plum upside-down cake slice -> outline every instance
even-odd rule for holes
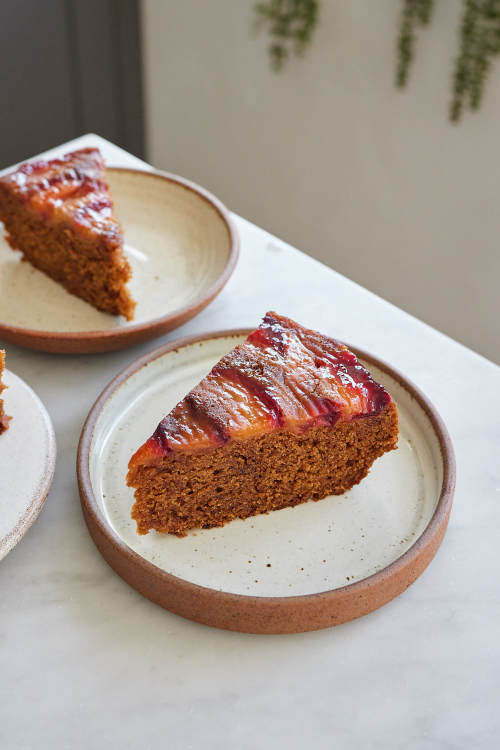
[[[0,434],[8,428],[10,417],[7,416],[4,411],[4,405],[3,400],[4,399],[0,398]],[[0,350],[0,395],[6,386],[2,382],[2,378],[4,370],[5,364],[5,350]]]
[[[153,530],[184,536],[189,529],[221,526],[229,521],[343,493],[365,477],[374,460],[397,445],[398,419],[396,405],[384,387],[376,383],[354,354],[337,341],[270,311],[256,330],[217,363],[208,375],[161,421],[153,435],[137,451],[130,460],[127,481],[135,490],[135,503],[131,512],[140,534]]]
[[[98,309],[114,315],[123,315],[129,320],[133,318],[135,303],[125,285],[131,276],[131,268],[123,252],[123,239],[121,227],[113,214],[113,203],[109,191],[103,159],[97,148],[85,148],[48,161],[42,160],[25,163],[14,171],[0,178],[0,219],[4,224],[9,242],[13,248],[22,251],[24,259],[62,285],[71,293],[83,299]]]

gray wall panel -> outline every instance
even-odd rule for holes
[[[144,154],[141,57],[138,0],[0,0],[0,168],[86,132],[96,132],[140,156]]]

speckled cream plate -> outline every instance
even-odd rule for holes
[[[5,370],[1,380],[7,388],[2,395],[4,402],[5,413],[11,417],[8,429],[0,436],[0,560],[4,557],[25,535],[39,514],[50,489],[55,468],[56,452],[55,435],[49,415],[39,398],[27,384],[9,370]]]
[[[161,418],[243,337],[241,332],[226,332],[172,342],[132,364],[112,381],[92,408],[81,436],[78,460],[78,476],[83,509],[91,535],[108,563],[138,591],[169,610],[203,623],[233,630],[260,633],[300,632],[338,624],[370,612],[404,591],[422,572],[434,556],[445,532],[452,502],[455,476],[453,450],[445,428],[432,405],[411,383],[387,365],[358,350],[353,349],[396,400],[400,417],[399,448],[377,460],[365,481],[342,496],[333,497],[241,521],[235,521],[222,528],[192,531],[185,539],[153,532],[139,537],[130,516],[134,493],[125,483],[128,461],[135,450],[154,430]]]
[[[21,261],[21,253],[11,249],[4,236],[3,226],[0,221],[0,334],[3,338],[29,348],[62,353],[92,353],[122,348],[160,335],[180,325],[196,315],[220,292],[235,268],[239,250],[238,234],[228,211],[216,198],[202,188],[181,178],[163,173],[129,169],[109,168],[107,172],[116,215],[124,229],[125,251],[134,272],[128,287],[137,303],[134,321],[127,322],[122,316],[113,316],[100,312],[27,263]]]

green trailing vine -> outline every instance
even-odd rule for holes
[[[463,10],[459,30],[459,50],[455,62],[453,77],[452,95],[449,113],[452,122],[459,121],[465,108],[476,111],[481,105],[487,79],[492,67],[493,58],[500,54],[500,0],[463,0]],[[271,66],[276,71],[281,70],[292,53],[301,55],[311,42],[319,18],[320,0],[269,0],[255,4],[256,28],[267,30],[270,37],[269,51]],[[418,30],[427,26],[431,20],[435,0],[401,0],[402,6],[397,44],[396,85],[403,88],[408,84],[410,70],[415,54]]]
[[[274,70],[280,71],[292,52],[297,55],[302,55],[311,41],[318,19],[319,0],[270,0],[266,2],[257,2],[255,7],[257,30],[266,27],[271,39],[269,47],[270,61]]]
[[[492,58],[500,53],[500,0],[464,0],[464,10],[460,30],[460,50],[456,61],[453,84],[453,94],[450,109],[450,119],[455,122],[459,120],[462,114],[464,107],[468,106],[472,110],[477,110],[482,101],[486,79],[491,69]]]
[[[408,81],[410,67],[415,55],[416,35],[417,26],[428,26],[431,17],[433,6],[433,0],[403,0],[403,5],[397,47],[397,52],[396,85],[400,87],[404,87]]]

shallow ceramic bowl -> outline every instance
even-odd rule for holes
[[[122,316],[113,316],[100,312],[27,263],[21,262],[21,253],[12,251],[0,230],[0,335],[7,340],[29,348],[62,353],[91,353],[119,349],[160,335],[179,326],[196,315],[220,292],[235,268],[239,250],[238,234],[229,213],[219,200],[197,185],[170,174],[129,169],[109,168],[107,172],[116,215],[124,229],[125,251],[134,272],[128,287],[137,303],[134,321],[127,322]]]
[[[397,402],[400,418],[399,447],[376,461],[366,479],[343,495],[229,523],[224,528],[195,530],[182,539],[153,532],[140,537],[130,516],[134,491],[125,484],[128,461],[135,450],[153,432],[158,422],[247,332],[220,333],[173,342],[136,361],[113,380],[92,408],[81,436],[77,466],[83,511],[92,537],[108,563],[138,591],[169,610],[199,622],[223,628],[256,633],[285,633],[318,629],[348,621],[376,609],[405,590],[423,571],[435,554],[444,535],[452,503],[455,476],[453,451],[445,426],[426,397],[394,369],[363,352],[353,349],[379,382],[384,384]]]
[[[37,395],[25,382],[8,370],[5,370],[2,379],[7,388],[2,394],[5,413],[11,417],[8,429],[0,435],[0,498],[1,502],[0,525],[0,560],[4,557],[25,535],[39,514],[50,489],[55,468],[56,452],[55,435],[49,415]]]

